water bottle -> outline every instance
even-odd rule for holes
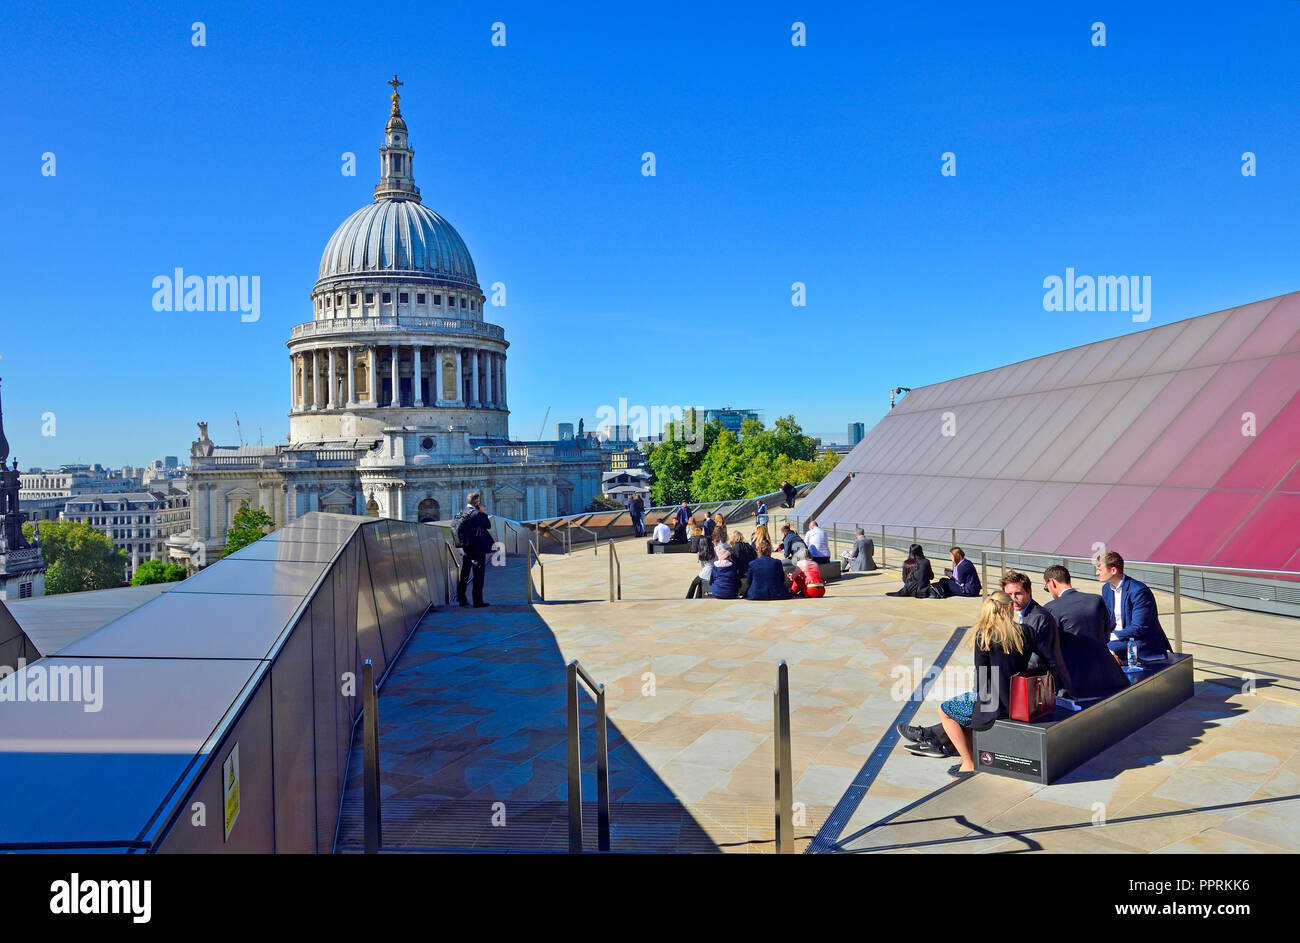
[[[1138,668],[1138,642],[1134,639],[1130,639],[1127,644],[1127,663],[1130,668]]]

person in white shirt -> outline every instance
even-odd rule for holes
[[[813,520],[809,522],[809,528],[804,538],[804,543],[808,546],[809,556],[819,564],[824,564],[830,562],[829,551],[829,542],[826,532],[819,527],[817,521]]]
[[[671,542],[672,535],[672,531],[664,521],[660,519],[653,529],[653,539],[656,543],[667,544]]]

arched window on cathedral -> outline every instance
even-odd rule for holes
[[[438,502],[431,498],[426,498],[420,502],[417,508],[417,522],[422,523],[440,520],[440,508]]]

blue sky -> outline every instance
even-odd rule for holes
[[[283,442],[288,428],[288,330],[305,319],[322,249],[338,223],[372,198],[392,73],[398,73],[423,199],[465,237],[483,286],[505,282],[508,306],[487,311],[508,332],[512,435],[529,440],[561,421],[594,420],[602,404],[739,405],[797,417],[809,432],[842,439],[848,421],[879,419],[892,385],[917,386],[1300,288],[1296,255],[1300,168],[1294,52],[1300,45],[1300,2],[931,4],[923,9],[810,2],[634,5],[624,14],[596,5],[390,3],[377,8],[325,1],[296,8],[256,4],[7,5],[0,15],[4,143],[0,150],[0,281],[5,287],[0,357],[6,434],[22,468],[89,460],[118,466],[186,452],[201,419],[220,443],[235,443],[235,411],[249,441]],[[251,324],[230,313],[154,312],[151,280],[179,266],[189,273],[261,276],[261,317]],[[1142,325],[1123,312],[1044,312],[1044,277],[1077,273],[1152,277],[1151,319]],[[792,22],[806,23],[807,47],[790,45]],[[342,152],[357,154],[357,176],[340,174]],[[656,153],[657,176],[641,176],[642,152]],[[806,283],[807,307],[790,305],[794,281]],[[193,21],[205,22],[207,47],[190,44]],[[956,153],[957,176],[941,176],[941,154]],[[1257,177],[1242,176],[1242,152],[1256,153]],[[494,21],[506,23],[506,47],[490,45]],[[1091,23],[1106,23],[1106,47],[1093,47]],[[56,154],[56,176],[41,176],[43,153]],[[41,435],[43,413],[55,413],[56,435]]]

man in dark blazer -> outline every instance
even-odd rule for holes
[[[1060,631],[1055,618],[1032,598],[1032,583],[1027,575],[1012,571],[1003,575],[1002,588],[1011,598],[1015,607],[1016,617],[1025,635],[1026,647],[1032,650],[1027,671],[1032,673],[1046,671],[1052,674],[1056,682],[1057,694],[1068,698],[1075,689],[1072,679],[1060,647]]]
[[[1110,634],[1109,649],[1126,662],[1127,645],[1130,639],[1137,639],[1137,657],[1140,662],[1163,661],[1171,647],[1158,618],[1158,613],[1153,594],[1146,585],[1124,574],[1124,560],[1117,552],[1108,552],[1096,559],[1096,572],[1098,580],[1102,582],[1102,598],[1107,611]]]
[[[644,509],[644,502],[639,494],[635,494],[629,503],[629,510],[634,530],[634,536],[639,537],[644,537],[645,533],[643,521]]]
[[[1042,606],[1057,620],[1061,632],[1059,640],[1063,657],[1079,694],[1107,692],[1127,686],[1128,680],[1107,647],[1110,629],[1105,603],[1100,596],[1076,591],[1071,584],[1071,576],[1066,566],[1054,565],[1044,571],[1045,586],[1053,598]]]
[[[472,591],[473,607],[478,608],[488,606],[483,597],[487,553],[491,552],[494,543],[490,530],[490,518],[482,509],[481,493],[473,492],[468,495],[466,511],[468,515],[471,536],[462,549],[463,554],[457,589],[457,600],[460,606],[471,605],[465,593],[472,576],[473,587]]]
[[[1071,576],[1066,566],[1055,565],[1047,568],[1044,572],[1045,586],[1053,599],[1042,606],[1055,618],[1062,632],[1091,639],[1103,646],[1109,641],[1110,627],[1106,605],[1101,596],[1073,590]]]
[[[874,560],[874,541],[866,536],[863,528],[858,528],[853,546],[850,550],[843,551],[844,565],[845,570],[857,572],[868,572],[877,570],[877,566]]]
[[[782,483],[781,490],[784,496],[785,500],[782,506],[784,508],[793,508],[795,505],[795,497],[798,490],[787,480]]]

